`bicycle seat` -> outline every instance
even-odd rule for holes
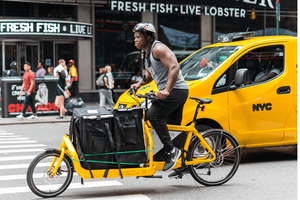
[[[191,97],[189,98],[195,100],[199,103],[205,104],[209,104],[214,100],[210,99],[203,99],[195,97]]]

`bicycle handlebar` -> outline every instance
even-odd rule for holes
[[[154,92],[153,91],[152,89],[150,92],[143,95],[141,94],[136,94],[135,90],[133,89],[135,88],[131,88],[130,87],[129,92],[131,96],[132,94],[139,98],[145,98],[151,100],[158,99]]]

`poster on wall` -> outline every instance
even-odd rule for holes
[[[20,97],[20,93],[22,85],[22,79],[13,81],[13,80],[7,81],[4,77],[2,80],[2,88],[6,88],[2,91],[2,96],[3,96],[1,104],[2,104],[2,117],[14,117],[18,115],[22,112],[24,106],[25,94],[24,89]],[[36,78],[36,91],[34,100],[35,106],[37,113],[37,115],[41,115],[58,114],[59,110],[55,105],[56,87],[56,83],[57,79],[51,78],[54,80],[44,80],[44,78]],[[29,105],[24,115],[29,115],[33,113]]]

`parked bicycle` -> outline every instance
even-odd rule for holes
[[[143,94],[136,94],[134,90],[130,90],[132,98],[145,98],[143,119],[145,150],[147,157],[147,161],[139,165],[134,165],[133,167],[104,169],[87,169],[83,167],[77,151],[68,135],[64,135],[59,149],[48,149],[36,157],[31,163],[27,172],[27,182],[32,192],[41,197],[53,197],[58,195],[65,191],[71,183],[74,171],[83,179],[92,179],[126,177],[138,177],[157,178],[160,176],[155,176],[156,171],[163,169],[164,161],[155,161],[153,155],[153,142],[150,130],[152,127],[148,120],[144,118],[148,108],[147,101],[157,98],[153,92]],[[229,133],[221,129],[213,129],[202,132],[198,132],[195,127],[196,123],[196,116],[198,115],[199,109],[203,111],[206,104],[210,104],[213,100],[189,97],[198,103],[195,112],[194,119],[189,126],[168,125],[168,130],[185,132],[187,136],[182,152],[182,156],[177,162],[173,169],[184,170],[187,166],[190,173],[195,180],[201,184],[208,186],[215,186],[223,184],[230,180],[234,175],[239,167],[241,156],[241,152],[239,144],[235,138]],[[118,155],[127,152],[117,152]],[[98,161],[89,161],[93,163]]]

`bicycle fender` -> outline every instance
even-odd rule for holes
[[[61,152],[57,149],[52,148],[49,148],[45,149],[45,152],[50,153],[59,153]]]

